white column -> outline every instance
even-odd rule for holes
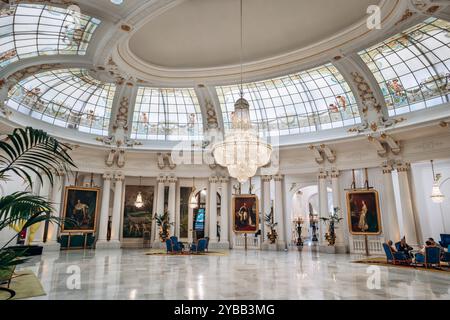
[[[51,195],[51,200],[53,204],[53,211],[52,216],[59,218],[61,217],[61,205],[62,193],[64,186],[64,172],[57,172],[54,176],[54,182]],[[45,250],[60,250],[60,244],[57,242],[58,230],[60,227],[58,224],[49,222],[48,226],[47,235],[47,240],[45,243]]]
[[[283,188],[282,184],[283,180],[283,175],[277,175],[273,177],[275,184],[275,190],[274,213],[274,221],[278,224],[276,229],[278,235],[277,242],[277,246],[278,250],[284,250],[286,247],[285,227],[283,203]]]
[[[38,190],[38,195],[43,198],[48,199],[50,198],[50,191],[51,185],[49,179],[44,175],[42,175],[42,178],[43,182],[41,185],[40,180],[36,180],[35,184],[40,184],[40,187],[36,187],[37,192]],[[33,245],[42,245],[44,242],[44,240],[45,222],[40,222],[39,226],[34,236],[34,238],[32,242]]]
[[[383,177],[383,185],[384,189],[383,191],[384,197],[384,201],[388,212],[381,212],[385,215],[389,218],[387,220],[388,224],[385,228],[386,240],[392,240],[394,243],[400,241],[400,232],[394,193],[392,177],[392,173],[393,169],[391,165],[385,163],[382,167]]]
[[[218,180],[217,177],[210,177],[209,182],[210,182],[209,193],[209,217],[210,215],[209,224],[209,233],[210,243],[216,243],[218,239],[217,238],[217,184]]]
[[[169,177],[168,179],[169,185],[168,204],[169,222],[171,223],[170,230],[170,236],[174,236],[175,234],[176,227],[177,229],[176,222],[176,191],[176,186],[177,178],[173,177]]]
[[[416,223],[413,208],[409,183],[408,172],[410,168],[409,163],[398,163],[397,166],[399,184],[400,198],[402,211],[404,236],[405,236],[408,243],[413,246],[418,246],[419,242],[416,227]]]
[[[192,243],[193,241],[193,231],[194,233],[193,226],[194,222],[193,211],[193,207],[192,209],[189,205],[188,210],[188,243]]]
[[[163,176],[159,176],[157,179],[157,195],[156,206],[156,210],[155,214],[158,215],[162,215],[164,212],[164,197],[165,183],[167,179]],[[159,232],[159,228],[157,225],[155,220],[153,220],[152,225],[152,232],[153,242],[158,244],[160,243]]]
[[[338,214],[340,215],[337,217],[343,219],[335,226],[336,240],[335,246],[336,248],[336,252],[341,253],[346,253],[347,251],[345,243],[344,232],[344,228],[345,228],[344,224],[343,215],[343,210],[341,203],[340,190],[339,177],[340,173],[337,169],[333,169],[330,174],[331,176],[332,187],[333,205],[336,209],[336,207],[340,209]]]
[[[261,243],[263,243],[265,238],[266,238],[265,231],[265,216],[271,213],[271,208],[270,187],[270,183],[272,179],[272,176],[266,175],[261,177],[262,183],[262,211],[261,209],[262,214],[261,239]]]
[[[109,173],[105,173],[103,176],[103,186],[102,197],[101,208],[99,228],[98,236],[98,240],[96,243],[96,248],[103,247],[108,242],[107,237],[109,217],[110,207],[111,182],[113,176]]]
[[[111,236],[108,247],[120,248],[120,228],[122,212],[122,200],[123,182],[125,177],[120,173],[116,173],[114,177],[115,182],[114,193],[113,209],[112,216],[111,232]]]
[[[325,218],[329,217],[328,205],[327,178],[328,175],[326,170],[321,169],[319,172],[318,177],[319,204],[319,218]],[[325,241],[326,225],[319,219],[319,245],[324,246],[328,244],[326,240]]]
[[[220,242],[224,244],[227,248],[229,247],[228,228],[229,228],[228,224],[230,212],[229,213],[229,208],[228,203],[229,205],[228,188],[228,183],[229,179],[227,177],[223,177],[220,179],[221,187],[221,207],[220,234]]]

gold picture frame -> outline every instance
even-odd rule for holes
[[[233,226],[234,233],[243,234],[248,233],[253,234],[259,232],[259,200],[257,196],[248,194],[246,195],[234,195],[232,198]]]
[[[348,225],[350,233],[353,235],[380,235],[382,232],[382,225],[380,208],[379,203],[379,193],[375,190],[353,190],[348,192],[346,196],[347,202]]]
[[[63,209],[63,213],[62,217],[67,220],[61,226],[61,233],[74,232],[94,233],[96,230],[98,212],[100,188],[82,187],[65,187]]]

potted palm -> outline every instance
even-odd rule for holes
[[[24,129],[18,127],[12,133],[0,139],[0,181],[7,181],[11,173],[24,180],[28,189],[32,189],[34,182],[32,176],[36,177],[37,182],[43,183],[43,178],[47,177],[49,182],[53,186],[54,178],[53,172],[60,170],[68,173],[75,165],[68,152],[71,148],[61,143],[43,131],[28,127]],[[0,248],[0,274],[4,278],[12,275],[15,266],[25,262],[27,253],[29,248],[12,249],[8,247],[15,238],[25,230],[42,222],[58,223],[62,221],[52,216],[53,206],[48,200],[25,191],[8,194],[1,194],[0,199],[0,231],[6,228],[14,228],[17,233]],[[6,288],[0,288],[9,292],[13,296],[13,292]],[[5,278],[0,280],[4,282]]]
[[[333,209],[333,213],[331,213],[329,218],[322,217],[321,219],[324,223],[328,223],[328,232],[325,234],[325,238],[328,242],[329,246],[334,246],[336,241],[335,226],[335,225],[339,223],[344,218],[339,218],[339,216],[340,208],[336,207]]]
[[[159,228],[159,233],[161,242],[165,242],[169,237],[169,233],[170,225],[173,224],[169,222],[169,217],[168,212],[159,215],[157,213],[155,216],[156,223]]]
[[[270,242],[270,244],[275,244],[278,236],[275,228],[279,224],[276,222],[274,222],[274,218],[273,211],[272,209],[271,212],[265,215],[265,219],[266,225],[270,228],[270,232],[267,233],[267,236]]]

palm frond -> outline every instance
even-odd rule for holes
[[[24,251],[17,252],[13,250],[7,249],[3,249],[1,250],[0,251],[0,270],[4,270],[11,267],[21,264],[27,261],[29,259],[27,258],[23,258],[23,254],[24,255],[26,250]]]
[[[28,192],[17,192],[0,198],[0,231],[5,227],[20,221],[27,221],[32,218],[36,219],[40,215],[48,215],[52,210],[52,204],[42,197],[31,194]]]
[[[5,178],[10,171],[27,181],[30,186],[34,185],[30,173],[34,173],[42,184],[42,177],[46,175],[53,186],[53,171],[62,170],[69,173],[71,167],[76,167],[68,152],[71,148],[64,144],[59,142],[44,131],[28,127],[24,129],[18,127],[4,140],[0,142],[0,179]]]

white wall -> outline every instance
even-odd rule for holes
[[[433,181],[433,177],[430,162],[413,163],[411,171],[413,181],[412,188],[414,204],[418,214],[419,221],[422,231],[422,239],[424,242],[427,238],[432,237],[437,241],[440,237],[440,233],[450,233],[450,160],[435,161],[435,172],[442,174],[441,182],[444,182],[441,186],[441,191],[445,196],[445,201],[441,204],[435,204],[430,198]]]
[[[8,195],[18,191],[25,191],[27,188],[27,184],[23,183],[25,182],[17,176],[13,174],[11,174],[8,179],[8,181],[0,181],[0,191],[2,196]],[[15,235],[15,231],[9,228],[4,228],[0,233],[0,248],[5,244]],[[17,243],[13,240],[10,245],[14,245]]]

